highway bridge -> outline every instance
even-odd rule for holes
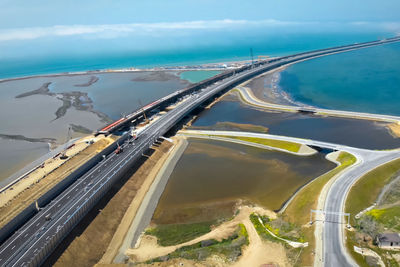
[[[129,133],[124,133],[118,141],[124,151],[119,154],[109,153],[104,155],[104,159],[99,162],[45,206],[7,238],[0,247],[0,266],[38,266],[46,259],[63,239],[100,199],[121,176],[141,157],[144,152],[150,148],[155,141],[169,131],[178,122],[201,104],[248,79],[267,71],[292,63],[319,56],[400,41],[400,38],[390,38],[390,39],[312,51],[260,62],[247,66],[235,71],[226,73],[215,78],[170,95],[155,103],[146,106],[146,111],[152,111],[186,96],[186,101],[181,102],[173,109],[167,112],[149,125],[138,135],[138,139],[134,140],[130,139]],[[132,120],[137,119],[141,115],[137,112],[131,116],[121,119],[102,130],[106,133],[118,130],[124,127],[129,127]]]

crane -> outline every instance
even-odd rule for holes
[[[71,132],[72,128],[70,125],[68,128],[67,137],[64,150],[63,151],[60,157],[60,159],[64,159],[63,160],[68,158],[68,155],[67,157],[66,152],[69,146],[68,145],[69,140],[70,142],[71,136]]]

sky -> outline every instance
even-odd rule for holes
[[[328,21],[339,22],[356,21],[387,22],[399,20],[400,0],[386,0],[382,1],[370,0],[338,0],[332,1],[310,0],[222,0],[150,0],[146,1],[130,0],[87,0],[83,1],[73,0],[37,0],[33,1],[23,0],[0,0],[0,27],[5,29],[10,28],[33,27],[43,27],[56,25],[91,24],[117,24],[191,21],[202,20],[222,20],[226,19],[237,20],[263,20],[270,19],[288,21]]]
[[[372,38],[381,38],[400,34],[400,0],[336,0],[332,1],[310,0],[182,0],[87,0],[83,1],[73,0],[0,0],[0,60],[42,59],[51,56],[71,56],[131,53],[172,51],[211,46],[225,47],[243,43],[254,45],[261,40],[270,42],[274,38],[279,42],[288,36],[305,33],[310,34],[322,34],[344,32],[373,33]]]

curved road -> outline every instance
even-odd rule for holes
[[[44,207],[30,220],[0,246],[0,266],[35,266],[40,265],[62,240],[95,204],[120,176],[151,146],[154,141],[165,133],[191,111],[207,100],[224,90],[264,72],[289,64],[318,56],[326,55],[400,41],[400,37],[385,40],[318,50],[284,57],[261,63],[258,67],[250,68],[193,93],[188,100],[180,104],[147,127],[143,132],[139,134],[139,139],[132,144],[124,141],[129,137],[127,133],[119,140],[125,151],[120,155],[113,154],[109,155],[86,173],[81,176],[76,182],[58,196],[48,205]],[[332,263],[347,263],[345,254],[334,254],[337,252],[342,253],[340,235],[341,228],[336,225],[331,226],[327,225],[324,233],[332,233],[332,242],[334,246],[330,247],[325,261]],[[349,187],[333,186],[329,194],[333,196],[331,209],[338,211],[342,210],[346,193]],[[375,152],[369,161],[364,162],[367,169],[394,156],[395,152]],[[358,171],[354,177],[342,177],[350,185],[352,180],[357,179]],[[329,144],[336,149],[346,149],[339,145]],[[320,147],[323,143],[307,140]]]
[[[351,186],[366,173],[379,166],[394,160],[400,158],[400,149],[381,151],[375,150],[361,149],[343,145],[306,139],[266,134],[262,134],[246,132],[222,131],[194,130],[185,130],[180,133],[186,136],[213,135],[228,136],[237,136],[263,138],[293,142],[308,145],[348,152],[357,157],[358,163],[344,170],[336,179],[329,189],[325,202],[324,211],[331,212],[343,212],[346,198]],[[322,240],[317,238],[315,262],[315,266],[326,266],[330,267],[347,266],[358,266],[348,254],[344,246],[344,225],[342,216],[336,215],[327,215],[323,223],[322,228],[323,233]]]

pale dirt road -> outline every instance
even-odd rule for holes
[[[232,220],[224,223],[214,229],[210,232],[202,236],[179,245],[164,247],[159,246],[155,237],[145,235],[141,240],[139,247],[134,249],[129,249],[127,253],[133,261],[145,261],[154,258],[166,255],[181,247],[191,245],[207,239],[212,239],[221,240],[230,236],[236,230],[239,223],[243,223],[248,231],[249,237],[249,245],[243,250],[243,254],[235,264],[231,265],[236,267],[247,266],[259,266],[265,263],[276,263],[280,266],[290,266],[287,259],[283,246],[277,243],[268,242],[261,240],[249,218],[250,214],[254,212],[274,218],[276,217],[276,214],[272,212],[259,207],[254,207],[242,206],[240,209],[240,213]],[[205,265],[214,264],[214,266],[228,266],[228,263],[222,263],[218,257],[210,257],[205,263]],[[184,265],[188,267],[193,265]]]

